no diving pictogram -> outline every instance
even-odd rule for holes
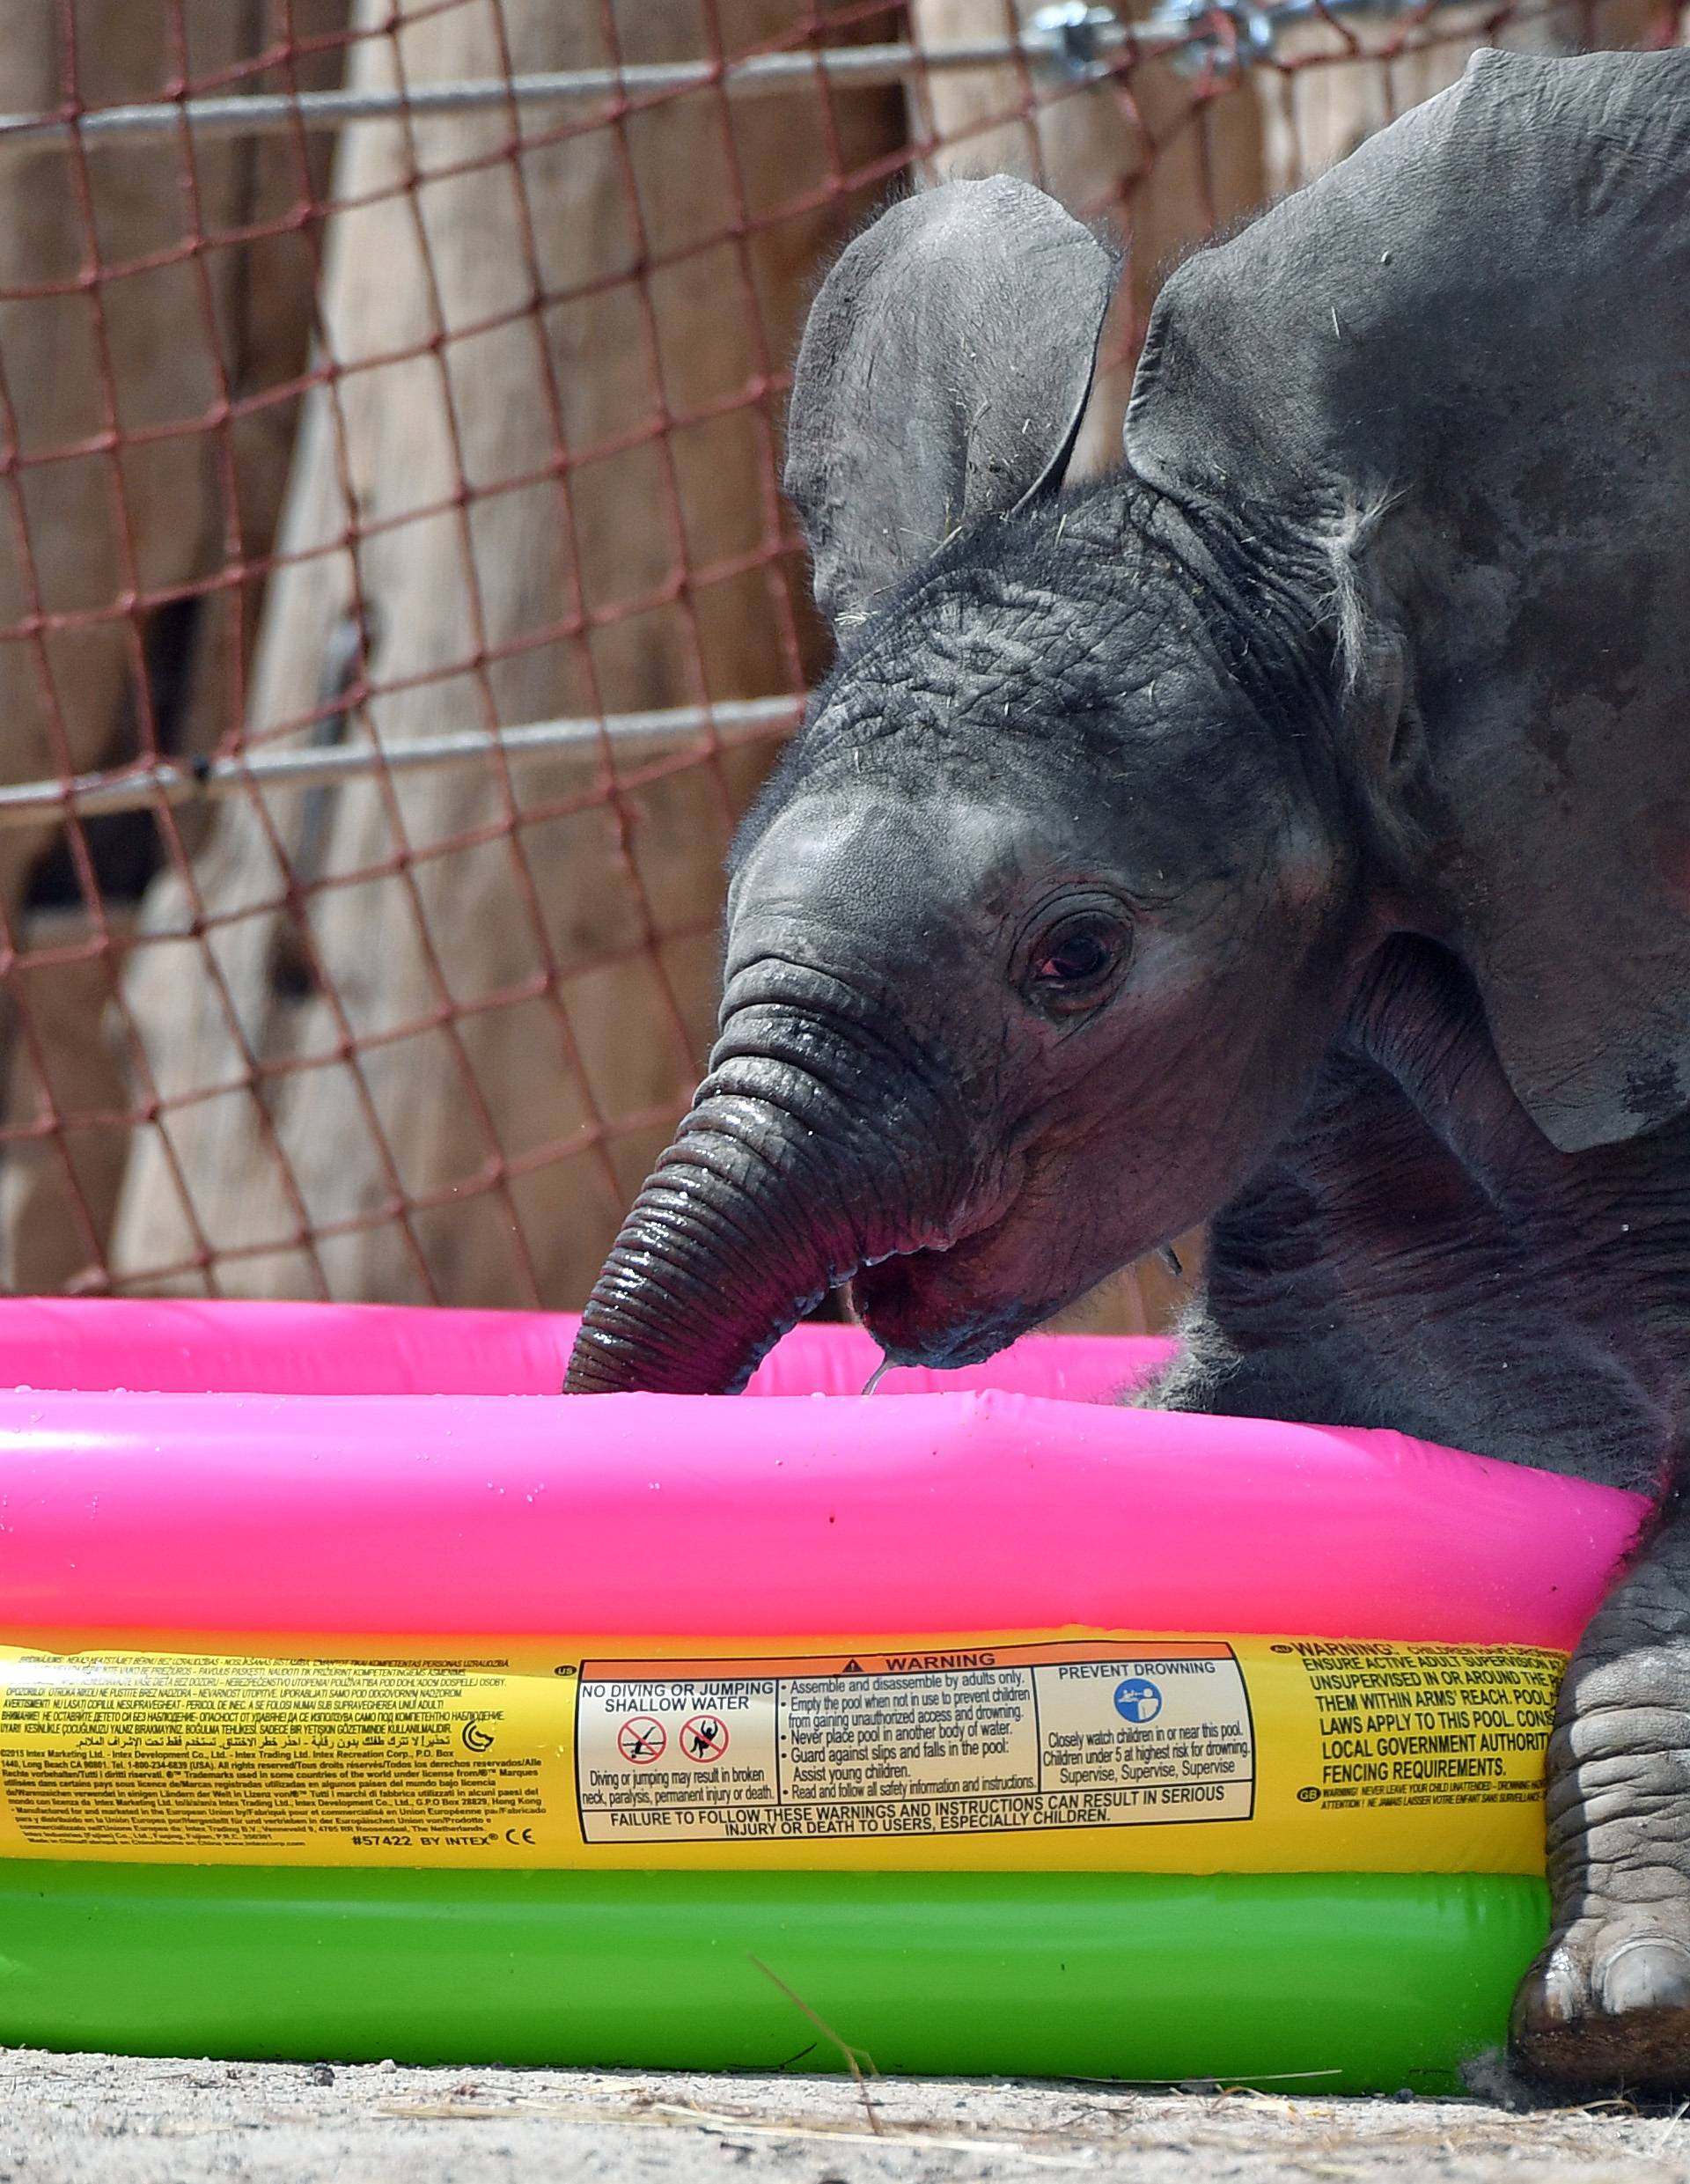
[[[682,1754],[690,1761],[702,1764],[714,1762],[723,1756],[728,1747],[729,1733],[725,1724],[717,1716],[707,1714],[690,1718],[680,1732],[680,1746]]]
[[[624,1759],[636,1765],[650,1764],[660,1757],[666,1746],[666,1732],[662,1723],[650,1717],[634,1717],[621,1724],[617,1734],[618,1746]]]

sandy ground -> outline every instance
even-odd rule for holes
[[[1007,2179],[1089,2177],[1161,2184],[1195,2178],[1276,2184],[1278,2180],[1404,2178],[1568,2184],[1690,2179],[1690,2113],[1640,2114],[1623,2107],[1516,2114],[1476,2102],[1283,2099],[1242,2093],[1144,2094],[1101,2086],[879,2081],[871,2090],[872,2116],[849,2080],[484,2071],[135,2061],[0,2050],[0,2184],[496,2184],[530,2177],[551,2184],[661,2184],[727,2177],[748,2184],[990,2184]]]

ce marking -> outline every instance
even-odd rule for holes
[[[505,1840],[514,1847],[535,1847],[533,1833],[531,1827],[525,1827],[520,1829],[508,1828],[504,1831]]]

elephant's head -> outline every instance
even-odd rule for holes
[[[1452,957],[1519,1108],[1555,1151],[1570,1154],[1647,1131],[1690,1104],[1690,904],[1682,754],[1690,628],[1682,610],[1685,403],[1681,167],[1622,192],[1589,180],[1598,151],[1631,176],[1631,137],[1670,92],[1578,92],[1583,66],[1486,55],[1461,80],[1163,287],[1135,379],[1120,477],[1061,492],[1112,282],[1108,254],[1047,196],[1010,180],[953,184],[896,206],[849,247],[821,288],[797,361],[787,472],[841,653],[736,852],[720,1037],[696,1105],[637,1202],[590,1305],[569,1386],[729,1389],[809,1302],[843,1279],[894,1359],[976,1359],[1225,1201],[1290,1128],[1340,1028],[1365,1036],[1354,993],[1379,944],[1401,930]],[[1412,1031],[1396,1060],[1436,1071],[1438,1041]]]
[[[817,300],[797,364],[787,482],[805,520],[841,658],[735,849],[719,1036],[694,1107],[638,1201],[594,1295],[568,1383],[574,1389],[731,1390],[802,1311],[848,1278],[864,1321],[894,1360],[957,1364],[982,1357],[1221,1203],[1299,1107],[1339,1012],[1350,935],[1354,863],[1329,748],[1325,648],[1287,601],[1252,597],[1245,636],[1236,580],[1160,498],[1131,479],[1057,494],[1084,400],[1113,268],[1099,245],[1040,192],[1003,180],[952,186],[897,206],[844,254]]]

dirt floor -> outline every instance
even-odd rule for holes
[[[1161,2184],[1195,2178],[1275,2184],[1281,2180],[1406,2178],[1567,2184],[1690,2179],[1690,2114],[1608,2108],[1517,2114],[1475,2102],[1286,2099],[1233,2092],[1140,2093],[1104,2086],[878,2081],[865,2098],[849,2080],[486,2071],[132,2061],[0,2050],[0,2184],[495,2184],[531,2176],[550,2184],[660,2184],[728,2176],[743,2184],[991,2184],[997,2180],[1090,2176]]]

